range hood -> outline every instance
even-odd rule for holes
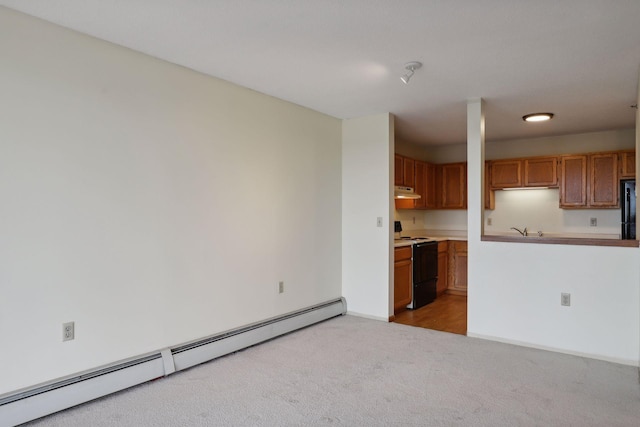
[[[421,197],[420,195],[415,193],[413,188],[409,187],[397,186],[395,186],[394,199],[420,199]]]

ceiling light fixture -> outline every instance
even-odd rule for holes
[[[415,62],[409,62],[405,64],[405,68],[408,72],[401,77],[401,81],[405,84],[408,84],[415,71],[416,70],[420,69],[422,67],[422,63],[414,61]]]
[[[530,122],[534,122],[547,121],[553,118],[554,114],[552,113],[531,113],[533,114],[528,114],[522,117],[524,121]]]

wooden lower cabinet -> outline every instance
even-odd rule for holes
[[[448,287],[447,283],[448,275],[448,241],[442,241],[438,243],[438,270],[437,291],[437,295],[439,296],[446,292]]]
[[[467,296],[467,241],[438,241],[438,277],[436,288],[438,297],[445,293]],[[404,310],[411,301],[412,281],[412,250],[410,246],[406,246],[394,249],[394,312]]]
[[[467,241],[449,241],[448,262],[448,272],[449,272],[447,293],[458,295],[467,295]]]
[[[412,251],[411,246],[407,246],[403,247],[395,248],[394,253],[394,312],[407,307],[405,306],[411,302],[412,268]]]

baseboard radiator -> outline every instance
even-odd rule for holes
[[[0,396],[0,427],[13,426],[33,420],[89,401],[149,381],[154,380],[277,337],[334,317],[346,314],[347,308],[345,298],[334,300],[201,339],[196,341],[119,362],[41,385]]]

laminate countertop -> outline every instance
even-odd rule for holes
[[[423,238],[438,242],[443,241],[448,241],[452,240],[461,241],[467,241],[467,236],[453,235],[449,236],[439,235],[431,235],[424,233],[415,233],[411,234],[407,233],[412,237]],[[413,241],[409,240],[401,239],[395,239],[394,242],[394,247],[398,247],[409,246],[413,244]]]
[[[627,240],[615,239],[592,237],[593,238],[585,237],[548,236],[537,237],[537,235],[525,236],[485,235],[481,237],[481,241],[531,244],[553,244],[576,245],[601,246],[628,247],[639,247],[639,240]]]
[[[640,247],[640,242],[637,240],[622,240],[609,235],[603,235],[547,233],[540,237],[535,234],[524,237],[519,235],[515,236],[507,233],[498,233],[494,234],[486,234],[481,237],[482,241],[496,242],[534,244],[552,244],[577,245],[619,247]],[[437,241],[467,241],[467,237],[465,232],[456,230],[449,232],[424,230],[414,231],[403,231],[401,234],[406,236],[426,238]],[[404,240],[394,240],[394,247],[410,246],[413,242]]]

